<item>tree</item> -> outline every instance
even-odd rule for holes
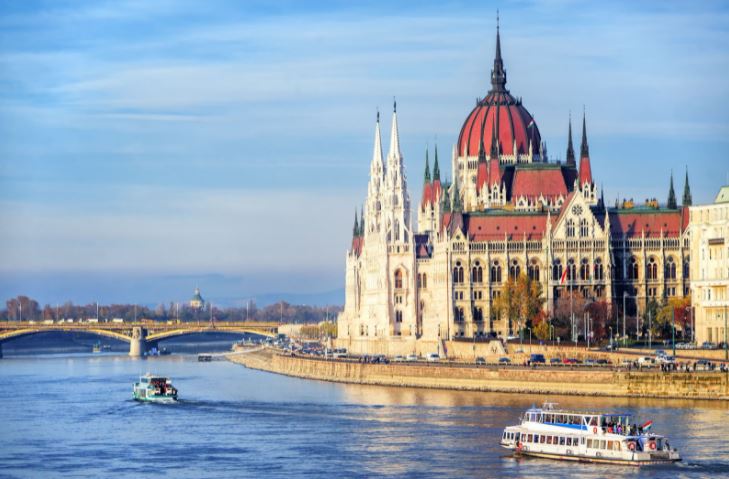
[[[512,325],[516,325],[519,331],[526,327],[531,327],[532,321],[542,310],[544,301],[541,294],[541,285],[537,282],[530,279],[526,274],[522,273],[515,281],[512,277],[508,278],[500,294],[494,301],[494,307],[497,317],[506,318],[509,322],[509,330],[512,331]]]
[[[690,317],[688,313],[691,303],[689,297],[673,297],[664,302],[663,306],[658,310],[656,320],[656,330],[662,337],[667,338],[672,336],[673,323],[675,319],[676,330],[681,332],[684,336],[687,328]]]

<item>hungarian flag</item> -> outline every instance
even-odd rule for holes
[[[564,285],[565,283],[566,285],[567,273],[567,269],[565,268],[561,276],[560,280],[560,284]]]
[[[643,430],[646,431],[650,429],[653,423],[653,422],[651,419],[644,424],[642,426]]]

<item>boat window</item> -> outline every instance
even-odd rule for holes
[[[539,438],[539,442],[543,444],[544,442],[545,444],[545,437],[544,435],[540,435]]]
[[[587,448],[592,448],[593,440],[591,439],[587,439]]]
[[[521,433],[518,432],[515,434],[517,442],[519,439],[520,441],[521,435]]]
[[[560,440],[559,444],[561,445],[565,445],[565,437],[560,437],[559,440]]]
[[[552,444],[552,436],[547,436],[547,440],[546,443],[548,444]]]
[[[600,443],[600,449],[606,449],[606,442],[605,440],[601,440]]]

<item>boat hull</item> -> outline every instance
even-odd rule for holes
[[[178,400],[176,396],[147,396],[143,397],[137,394],[133,394],[133,399],[140,402],[144,402],[164,404],[169,404],[176,403]]]
[[[663,465],[670,464],[681,461],[680,457],[671,458],[633,459],[610,458],[578,455],[567,455],[537,451],[530,451],[526,450],[516,451],[509,447],[506,448],[514,451],[514,457],[533,457],[556,460],[560,460],[576,462],[594,463],[605,464],[615,464],[629,466],[640,466]]]

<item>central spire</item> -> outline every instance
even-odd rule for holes
[[[496,49],[493,69],[491,72],[491,81],[492,87],[491,92],[506,92],[505,83],[506,85],[506,73],[503,66],[503,62],[501,53],[498,9],[497,11],[497,24]]]

